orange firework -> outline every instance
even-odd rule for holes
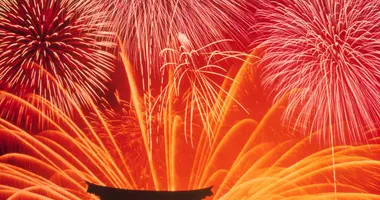
[[[162,124],[163,128],[150,142],[145,120],[147,115],[151,115],[140,101],[142,96],[131,87],[132,94],[131,102],[126,105],[139,129],[120,129],[112,135],[111,130],[116,130],[111,121],[104,116],[94,104],[90,103],[94,112],[92,119],[96,116],[97,128],[95,129],[79,107],[75,106],[80,117],[74,121],[46,100],[35,96],[55,113],[61,119],[54,121],[26,101],[3,91],[1,95],[27,107],[31,114],[37,114],[50,123],[52,128],[33,136],[4,119],[0,119],[0,136],[5,139],[0,141],[0,198],[23,199],[97,199],[85,192],[84,179],[98,184],[123,188],[168,190],[191,189],[214,185],[214,199],[344,199],[380,199],[379,177],[380,163],[378,137],[371,137],[369,132],[368,143],[364,145],[346,146],[336,146],[333,158],[330,148],[321,148],[318,144],[312,143],[313,138],[288,133],[281,122],[281,118],[289,102],[289,96],[300,91],[292,91],[285,95],[270,108],[261,119],[252,119],[244,110],[237,106],[237,101],[242,102],[242,106],[251,107],[252,103],[244,103],[245,91],[250,91],[256,80],[251,78],[255,73],[255,56],[250,56],[237,73],[233,73],[234,82],[225,83],[220,87],[229,93],[222,95],[217,99],[224,105],[219,120],[210,121],[214,136],[211,140],[205,133],[208,128],[200,127],[198,134],[193,134],[194,148],[189,144],[183,136],[184,117],[183,112],[173,112],[167,114]],[[131,86],[135,86],[133,76],[129,76]],[[129,137],[136,137],[136,142],[130,142]],[[125,55],[123,55],[125,65],[129,65]],[[126,66],[126,70],[130,72],[131,66]],[[253,99],[257,94],[249,94]],[[315,133],[309,137],[317,137]],[[335,167],[332,161],[335,157]],[[124,143],[131,145],[120,145]]]
[[[218,78],[223,80],[233,82],[234,80],[226,75],[226,70],[221,64],[228,60],[238,60],[243,61],[247,54],[236,51],[226,51],[214,50],[218,44],[222,43],[231,42],[230,40],[222,40],[211,43],[198,49],[194,49],[192,43],[186,35],[181,33],[177,36],[181,44],[180,49],[165,48],[161,53],[167,61],[162,68],[168,68],[169,74],[169,83],[164,87],[162,92],[159,97],[161,107],[171,108],[175,110],[171,104],[175,104],[175,101],[186,101],[185,106],[181,108],[185,111],[184,117],[185,131],[185,138],[192,138],[192,126],[195,116],[200,117],[203,127],[209,135],[210,139],[213,137],[211,125],[212,122],[220,120],[224,107],[221,97],[230,94],[217,82]],[[160,108],[163,112],[174,112],[167,110]],[[187,135],[187,128],[190,128],[189,135]],[[183,88],[188,88],[183,91]]]

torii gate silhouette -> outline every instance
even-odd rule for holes
[[[194,190],[176,191],[162,191],[140,190],[135,190],[121,189],[97,185],[92,183],[86,182],[88,186],[87,192],[99,196],[101,200],[200,200],[208,196],[212,196],[213,194],[211,190],[212,186],[207,188]]]

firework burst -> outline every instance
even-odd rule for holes
[[[221,96],[228,96],[229,92],[223,89],[221,85],[217,80],[220,79],[233,82],[234,80],[226,75],[227,70],[221,66],[227,60],[240,60],[242,63],[248,55],[244,53],[236,51],[218,51],[216,46],[221,43],[232,42],[228,40],[222,40],[211,43],[198,49],[194,49],[192,41],[184,34],[180,32],[178,39],[181,45],[179,49],[167,48],[160,53],[168,62],[164,64],[162,68],[168,68],[169,74],[169,82],[159,97],[161,107],[173,107],[168,105],[172,104],[176,100],[185,101],[185,133],[186,137],[192,138],[192,124],[196,115],[201,118],[202,125],[211,138],[213,137],[211,128],[211,124],[221,119],[221,116],[223,112],[224,106]],[[190,124],[190,128],[189,135],[187,135],[187,124]],[[182,91],[183,87],[188,89]],[[161,112],[164,109],[160,108]]]
[[[248,11],[251,6],[248,1],[243,0],[225,1],[220,0],[214,1],[207,1],[161,0],[157,1],[153,0],[139,0],[135,1],[123,0],[114,0],[110,1],[99,1],[108,11],[108,16],[114,23],[113,30],[118,33],[121,39],[126,42],[127,52],[130,57],[138,59],[132,61],[133,66],[144,68],[142,73],[147,75],[153,71],[159,72],[158,69],[161,66],[159,54],[161,50],[169,46],[171,41],[177,38],[178,33],[182,33],[192,38],[193,42],[194,48],[199,48],[212,42],[224,38],[227,34],[232,37],[238,39],[246,38],[246,28],[249,23]],[[149,68],[154,68],[149,72]]]
[[[134,1],[124,0],[114,0],[110,1],[99,1],[99,5],[102,5],[107,11],[107,20],[113,22],[112,31],[117,33],[120,39],[125,43],[124,47],[132,65],[141,78],[138,82],[139,87],[148,95],[156,95],[157,88],[160,88],[163,83],[162,77],[166,77],[167,71],[160,71],[160,67],[167,62],[160,57],[160,53],[163,49],[168,48],[179,49],[178,43],[172,41],[177,41],[178,34],[182,33],[192,40],[192,49],[197,49],[216,41],[226,38],[237,39],[238,42],[247,41],[247,32],[250,21],[249,9],[253,6],[246,0],[237,0],[229,1],[219,0],[215,1],[159,0],[138,0]],[[227,48],[226,43],[220,43],[219,49]],[[143,102],[144,106],[148,106],[149,103]]]
[[[332,138],[335,134],[335,142],[357,142],[365,138],[363,134],[367,130],[379,123],[380,117],[379,108],[380,94],[380,56],[379,52],[380,34],[380,1],[351,0],[347,1],[319,0],[314,1],[284,0],[267,2],[262,10],[258,12],[258,16],[264,20],[258,24],[257,29],[262,36],[260,40],[266,48],[262,60],[262,81],[268,90],[273,91],[275,100],[294,88],[303,89],[303,91],[292,96],[290,105],[284,116],[285,119],[292,120],[305,131],[323,130],[320,139],[324,143],[334,143]],[[296,116],[294,111],[301,108],[300,114]],[[349,134],[348,141],[344,134]]]
[[[247,41],[247,30],[251,21],[249,9],[253,7],[249,1],[244,0],[224,1],[220,0],[214,1],[207,1],[161,0],[157,1],[153,0],[139,0],[135,1],[121,0],[113,0],[111,1],[99,1],[99,5],[102,5],[108,13],[106,20],[113,22],[112,31],[118,34],[119,40],[124,43],[121,47],[127,56],[130,63],[134,68],[134,75],[140,76],[140,79],[135,79],[135,83],[144,101],[140,103],[148,110],[155,110],[154,105],[149,101],[145,101],[161,93],[166,93],[162,90],[166,87],[170,67],[160,67],[170,62],[176,62],[172,59],[179,56],[178,51],[190,51],[199,49],[209,44],[226,38],[230,38],[240,42],[230,46],[231,43],[218,43],[215,47],[219,50],[233,49],[241,51],[243,41]],[[183,41],[190,37],[191,46],[186,46],[187,49],[181,49],[181,44],[178,39]],[[206,109],[200,110],[203,116],[208,114]],[[175,49],[177,51],[167,51],[163,49]],[[160,54],[165,51],[163,60]]]
[[[73,96],[80,105],[87,104],[83,92],[73,89],[78,86],[91,97],[95,99],[106,90],[105,82],[109,81],[109,75],[113,70],[113,54],[107,53],[107,49],[114,46],[110,41],[112,37],[110,33],[98,31],[105,26],[103,22],[102,15],[99,9],[88,1],[30,0],[0,0],[0,83],[5,85],[17,94],[34,93],[51,100],[62,108],[66,108],[64,91]]]

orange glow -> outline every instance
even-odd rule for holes
[[[74,118],[62,112],[43,98],[35,97],[40,102],[46,104],[47,110],[56,114],[53,119],[25,100],[6,92],[0,94],[1,98],[10,99],[27,108],[29,116],[40,116],[52,126],[33,135],[23,130],[5,117],[0,119],[0,169],[0,199],[98,199],[86,193],[84,179],[98,184],[121,188],[142,189],[176,190],[201,188],[214,185],[212,199],[230,200],[237,199],[380,199],[380,189],[378,185],[380,178],[380,144],[375,129],[367,133],[368,139],[366,144],[356,144],[334,147],[333,155],[331,147],[320,145],[318,139],[320,132],[305,136],[285,126],[282,122],[283,113],[288,105],[288,95],[299,91],[291,91],[265,112],[262,118],[252,118],[253,102],[260,98],[260,94],[247,90],[256,84],[255,75],[259,49],[250,54],[238,70],[230,69],[226,79],[218,92],[219,96],[213,104],[222,105],[222,111],[217,119],[211,116],[220,110],[220,106],[212,106],[208,117],[213,136],[208,135],[207,128],[202,126],[204,119],[196,117],[191,124],[185,120],[186,113],[178,103],[174,92],[165,93],[170,101],[164,109],[163,115],[155,113],[147,109],[143,94],[139,92],[131,66],[125,53],[121,53],[131,92],[131,103],[123,104],[130,114],[133,122],[122,119],[116,125],[112,122],[117,119],[110,117],[95,104],[91,103],[93,117],[89,118],[74,101],[70,101],[79,117]],[[188,132],[189,126],[192,126],[192,133]]]

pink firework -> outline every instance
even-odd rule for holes
[[[254,7],[250,0],[135,0],[96,0],[107,12],[107,18],[104,19],[113,22],[111,30],[117,33],[127,57],[129,61],[138,75],[137,84],[140,91],[144,94],[143,101],[144,106],[149,110],[153,110],[154,106],[149,101],[152,97],[164,93],[168,83],[167,79],[170,67],[160,67],[169,63],[175,63],[179,64],[176,59],[180,55],[175,51],[165,51],[167,49],[173,49],[178,50],[182,48],[188,54],[187,50],[196,50],[215,42],[226,39],[232,39],[236,41],[235,45],[228,43],[217,43],[214,50],[225,51],[230,50],[241,51],[242,43],[248,43],[248,29],[251,25],[252,19],[252,12]],[[165,56],[160,56],[161,51],[165,52]],[[183,36],[190,38],[191,43],[184,37]],[[194,69],[193,71],[201,71],[201,69]],[[205,110],[200,111],[205,115]],[[195,67],[204,67],[198,65]]]
[[[259,41],[265,48],[261,65],[263,85],[273,94],[275,100],[293,89],[301,89],[290,97],[290,103],[284,118],[294,122],[305,131],[322,130],[321,141],[330,143],[339,142],[356,142],[365,139],[365,131],[377,125],[380,119],[380,8],[380,0],[283,0],[266,2],[262,10],[258,12],[258,16],[264,20],[257,26],[258,33],[262,35]],[[346,141],[344,134],[348,134],[350,141]]]
[[[108,1],[98,0],[100,5],[103,5],[107,11],[108,20],[113,22],[113,31],[118,33],[119,38],[125,43],[126,50],[133,66],[137,68],[144,80],[143,89],[149,89],[149,86],[153,84],[150,79],[158,78],[160,82],[160,67],[165,63],[159,55],[161,51],[166,48],[180,48],[172,43],[177,40],[178,33],[182,33],[192,38],[193,48],[197,49],[216,41],[227,38],[231,39],[235,39],[240,42],[248,41],[247,31],[251,21],[250,12],[253,8],[249,0],[207,0],[203,1],[193,0],[112,0]],[[222,51],[225,45],[219,47]]]
[[[21,95],[30,92],[51,100],[63,110],[67,101],[63,94],[67,92],[77,102],[81,105],[85,104],[88,97],[95,99],[105,90],[105,82],[109,81],[109,75],[113,70],[113,56],[106,50],[114,45],[109,42],[112,34],[99,31],[104,26],[101,12],[97,7],[92,5],[90,0],[0,0],[0,84],[5,85],[10,89]],[[75,90],[78,85],[85,90],[80,92]]]

